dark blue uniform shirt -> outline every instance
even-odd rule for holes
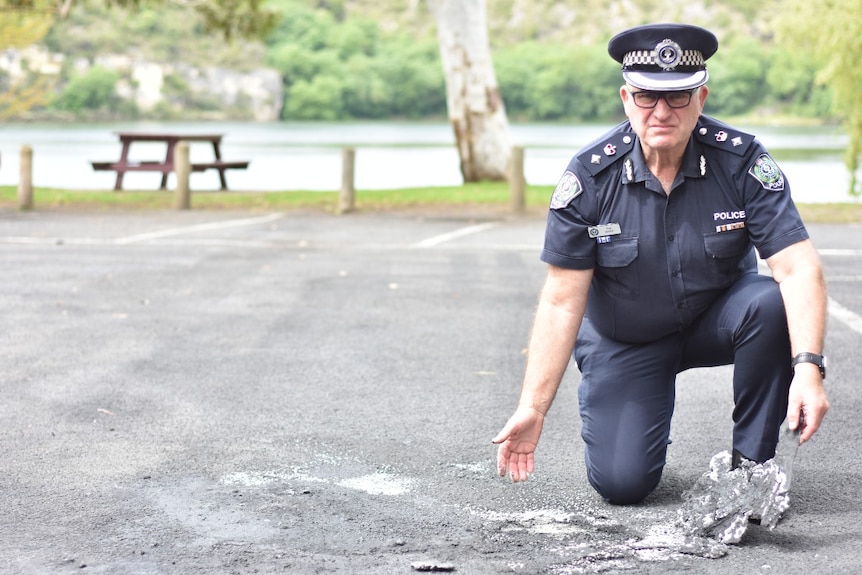
[[[655,340],[688,327],[742,274],[757,272],[754,247],[763,259],[809,237],[791,198],[790,188],[778,167],[756,138],[702,115],[692,135],[670,195],[666,194],[646,165],[642,150],[629,122],[622,123],[575,156],[554,192],[549,212],[542,261],[562,268],[595,270],[586,313],[601,334],[616,340],[635,343]]]

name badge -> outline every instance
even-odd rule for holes
[[[588,227],[588,233],[590,238],[596,238],[622,234],[621,233],[621,227],[619,223],[610,223]]]

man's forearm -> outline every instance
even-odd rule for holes
[[[544,414],[549,410],[570,359],[584,314],[592,271],[576,271],[551,268],[540,298],[528,347],[527,364],[519,406],[532,408]]]
[[[802,352],[822,353],[825,335],[827,312],[827,292],[819,257],[811,243],[806,241],[791,247],[787,250],[790,254],[789,265],[778,270],[775,277],[779,284],[787,318],[791,347],[791,354],[795,355]]]
[[[536,319],[528,348],[527,365],[519,405],[533,408],[543,414],[548,412],[569,362],[580,323],[579,319],[566,312],[542,302],[537,310]]]
[[[802,352],[822,353],[824,343],[827,309],[826,290],[822,275],[817,269],[803,269],[788,277],[781,283],[780,287],[787,317],[791,346],[791,354],[795,355]]]

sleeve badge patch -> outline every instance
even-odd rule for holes
[[[565,208],[575,198],[583,192],[583,188],[576,175],[570,171],[566,171],[558,183],[554,190],[550,205],[550,209],[558,209]]]
[[[771,191],[783,191],[785,188],[785,179],[783,174],[774,160],[767,154],[762,154],[757,159],[750,169],[748,173],[761,183],[764,189]]]

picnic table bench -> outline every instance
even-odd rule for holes
[[[179,141],[210,143],[213,147],[214,159],[210,161],[191,163],[191,171],[198,172],[213,169],[218,171],[222,191],[228,189],[224,172],[229,169],[246,169],[250,161],[226,161],[222,159],[220,148],[222,134],[184,134],[119,132],[117,135],[122,145],[120,159],[114,162],[91,161],[94,171],[115,171],[117,175],[114,190],[121,190],[124,176],[126,172],[135,171],[143,171],[162,172],[160,189],[166,189],[168,175],[174,171],[174,152],[176,145]],[[165,143],[167,147],[165,156],[163,160],[129,161],[129,150],[133,142],[146,142]]]

